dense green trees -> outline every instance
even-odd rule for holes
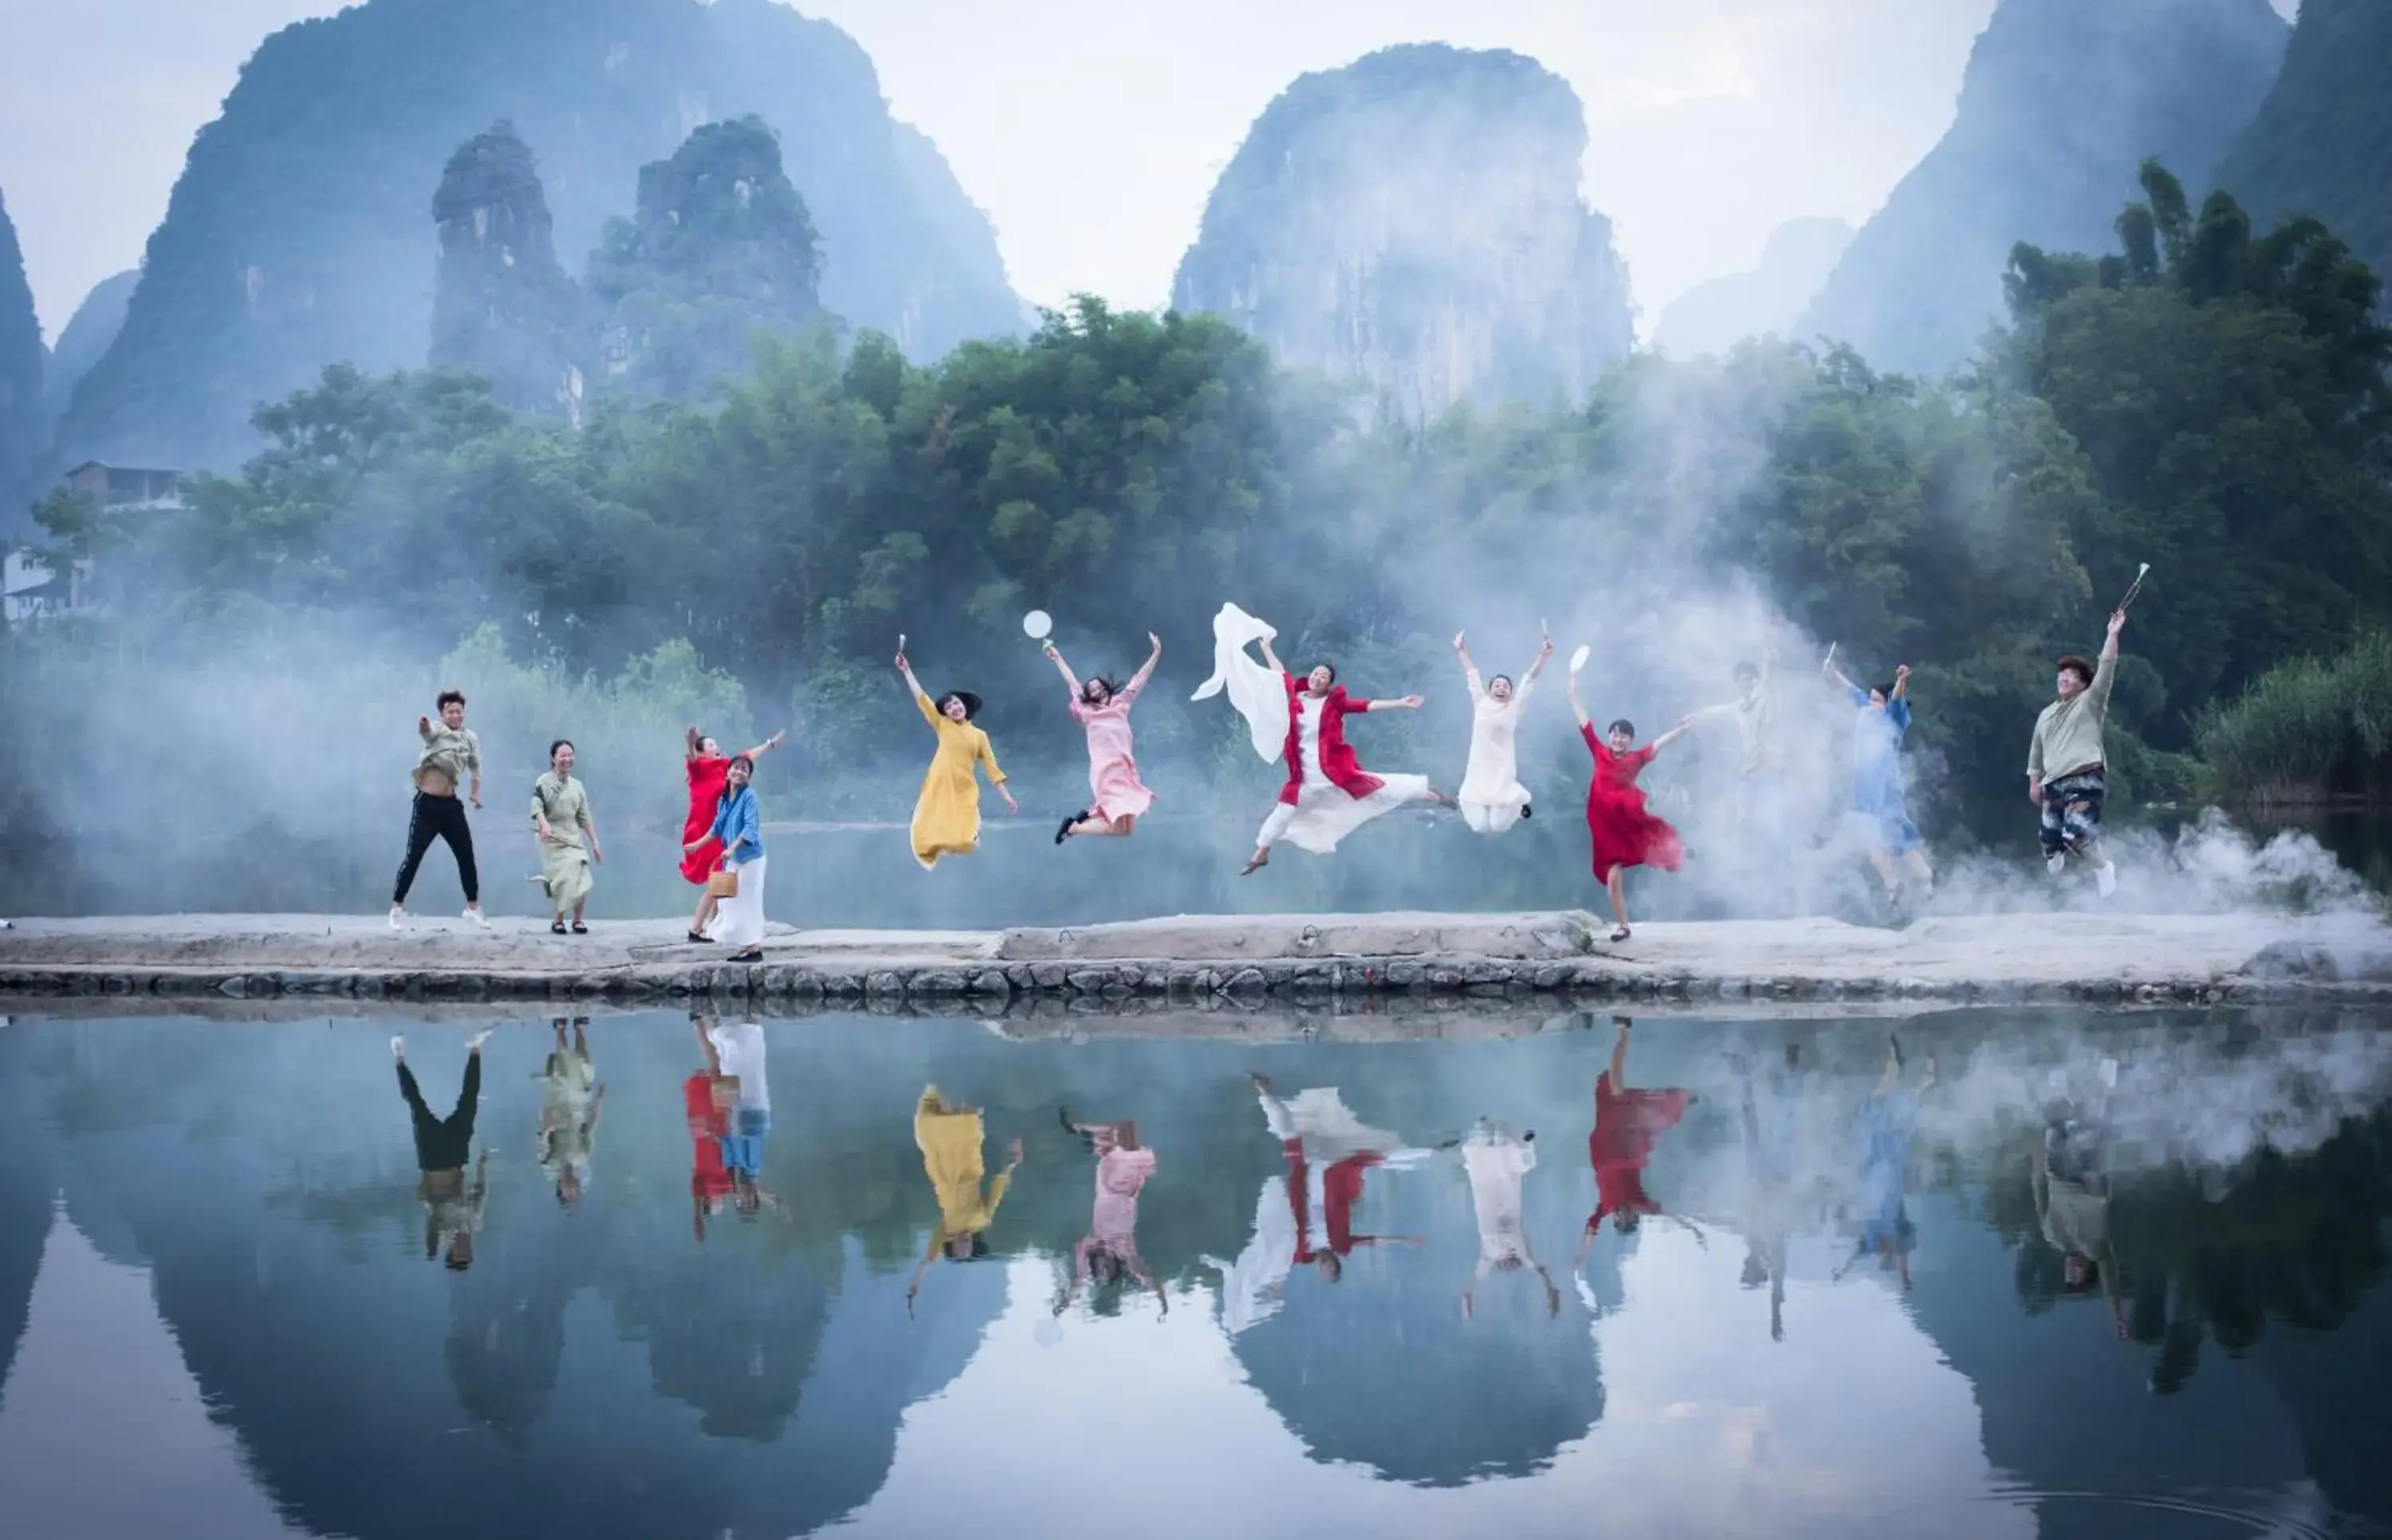
[[[238,601],[357,615],[428,657],[488,622],[515,658],[601,677],[677,638],[743,684],[764,715],[788,703],[799,764],[849,764],[912,732],[881,675],[899,630],[930,668],[1046,689],[1014,625],[1034,605],[1120,659],[1153,628],[1198,679],[1212,609],[1231,598],[1280,625],[1286,655],[1336,654],[1365,688],[1434,686],[1457,625],[1526,648],[1536,616],[1598,643],[1606,697],[1656,724],[1724,692],[1727,661],[1758,648],[1761,615],[1773,611],[1866,671],[1915,663],[1930,803],[2005,806],[2057,652],[2087,648],[2138,560],[2156,566],[2118,690],[2118,766],[2142,793],[2181,786],[2196,714],[2214,697],[2383,615],[2392,511],[2383,478],[2386,333],[2371,318],[2375,281],[2324,230],[2302,222],[2256,237],[2231,201],[2214,197],[2197,217],[2155,167],[2113,252],[2097,258],[2018,250],[2008,283],[2016,319],[1969,371],[1938,384],[1878,372],[1853,352],[1761,343],[1701,362],[1631,359],[1577,408],[1461,410],[1424,424],[1359,422],[1352,395],[1274,367],[1261,345],[1212,317],[1118,314],[1085,299],[1023,341],[968,344],[924,368],[877,334],[762,342],[753,373],[700,404],[600,399],[581,430],[511,417],[472,379],[440,372],[372,378],[341,368],[256,418],[272,443],[238,477],[202,482],[188,515],[134,544],[114,567],[193,608]],[[1165,696],[1141,710],[1155,745],[1201,749],[1215,726]],[[1384,729],[1389,756],[1461,723],[1426,719]],[[1819,704],[1822,747],[1840,719]]]

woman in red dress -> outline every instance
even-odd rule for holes
[[[718,903],[708,887],[708,878],[721,855],[721,845],[710,833],[725,787],[731,757],[721,755],[716,740],[702,734],[693,726],[685,731],[685,760],[690,801],[681,842],[686,851],[679,868],[685,880],[700,888],[701,896],[687,938],[692,942],[706,943]],[[745,753],[752,760],[777,745],[786,734],[777,731],[770,739]]]
[[[1616,923],[1608,938],[1615,942],[1628,939],[1631,934],[1624,897],[1624,871],[1630,866],[1650,864],[1675,873],[1683,862],[1683,846],[1673,827],[1648,810],[1644,792],[1636,784],[1638,775],[1664,746],[1688,730],[1683,720],[1643,748],[1633,748],[1634,726],[1624,718],[1612,721],[1605,737],[1599,739],[1578,692],[1578,668],[1567,675],[1566,695],[1596,765],[1588,794],[1586,816],[1592,840],[1593,873],[1606,888]]]

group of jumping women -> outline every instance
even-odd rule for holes
[[[1326,661],[1296,675],[1273,652],[1274,628],[1228,603],[1215,616],[1215,671],[1191,698],[1224,696],[1244,721],[1258,757],[1284,763],[1286,778],[1241,874],[1261,870],[1282,841],[1321,855],[1376,817],[1415,802],[1455,808],[1474,833],[1495,837],[1532,814],[1532,796],[1518,777],[1518,724],[1554,650],[1549,633],[1526,671],[1483,679],[1460,633],[1453,640],[1473,702],[1473,738],[1458,796],[1449,797],[1423,775],[1369,773],[1346,738],[1348,717],[1421,706],[1420,695],[1373,699],[1350,694]],[[1593,874],[1610,899],[1615,943],[1631,937],[1623,877],[1634,866],[1679,871],[1685,852],[1676,829],[1651,810],[1638,778],[1664,748],[1706,720],[1733,719],[1739,732],[1737,820],[1748,843],[1763,844],[1784,820],[1786,761],[1777,735],[1774,639],[1759,662],[1736,666],[1736,699],[1690,714],[1641,747],[1632,722],[1616,718],[1599,732],[1579,690],[1589,649],[1572,657],[1564,691],[1594,764],[1584,806]],[[690,799],[682,840],[682,875],[704,890],[688,939],[733,945],[733,961],[760,959],[766,855],[752,778],[756,760],[781,743],[781,733],[733,757],[693,727],[684,742]],[[2055,697],[2035,721],[2026,770],[2047,865],[2057,875],[2073,852],[2093,868],[2102,895],[2114,890],[2115,871],[2100,846],[2104,727],[2125,610],[2113,614],[2098,663],[2072,654],[2059,660]],[[1861,687],[1836,669],[1832,647],[1822,672],[1849,696],[1856,714],[1850,819],[1893,904],[1932,893],[1933,873],[1907,807],[1899,757],[1911,719],[1906,665],[1884,683]],[[930,694],[916,678],[901,641],[894,664],[937,743],[910,822],[911,852],[924,869],[979,848],[981,774],[1019,812],[969,691]],[[1088,747],[1090,802],[1061,820],[1053,838],[1128,837],[1156,799],[1138,773],[1128,715],[1162,658],[1162,641],[1150,633],[1150,654],[1128,681],[1077,677],[1051,640],[1041,646],[1060,675]],[[464,724],[464,697],[444,691],[437,721],[423,717],[411,829],[390,913],[395,928],[421,858],[436,837],[456,852],[472,922],[483,923],[461,784],[480,807],[479,745]],[[573,744],[559,739],[529,803],[557,934],[583,933],[590,862],[602,860],[586,792],[573,776]]]

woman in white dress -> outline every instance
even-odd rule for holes
[[[1453,644],[1463,666],[1474,706],[1473,736],[1458,801],[1464,821],[1474,832],[1489,835],[1502,834],[1520,819],[1531,816],[1530,795],[1517,778],[1516,732],[1522,710],[1554,647],[1549,634],[1543,638],[1538,655],[1517,682],[1500,673],[1482,686],[1480,674],[1467,651],[1463,633],[1457,633]]]

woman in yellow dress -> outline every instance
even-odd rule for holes
[[[983,766],[1011,814],[1020,811],[983,731],[970,722],[981,707],[980,698],[967,692],[949,692],[934,700],[917,681],[902,649],[894,660],[918,707],[937,736],[938,747],[925,778],[910,826],[914,857],[926,871],[931,869],[942,855],[968,855],[977,849],[981,829],[978,768]]]
[[[1006,1168],[993,1179],[985,1177],[983,1159],[984,1120],[980,1109],[950,1106],[935,1085],[926,1085],[918,1101],[914,1120],[916,1139],[941,1213],[906,1293],[909,1312],[929,1267],[942,1252],[955,1261],[973,1261],[989,1254],[985,1235],[1023,1157],[1019,1138],[1009,1144]]]

